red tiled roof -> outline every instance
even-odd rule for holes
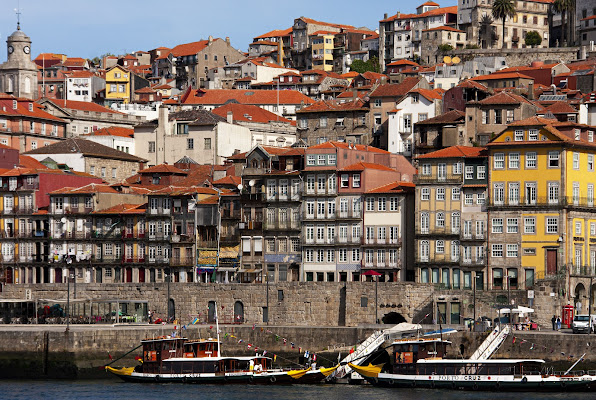
[[[446,14],[457,14],[457,6],[452,6],[450,7],[436,8],[420,14],[401,14],[398,16],[397,14],[387,18],[378,22],[389,22],[393,21],[397,19],[407,19],[422,18],[430,16],[436,16]]]
[[[512,122],[513,123],[508,124],[508,126],[542,126],[549,125],[553,124],[554,120],[535,116],[521,120]]]
[[[596,15],[592,15],[592,16],[587,17],[580,20],[580,21],[584,21],[589,20],[596,19]]]
[[[506,79],[514,79],[519,78],[530,79],[534,80],[534,78],[517,72],[510,72],[508,73],[495,73],[487,75],[483,75],[470,78],[470,80],[475,81],[495,80]]]
[[[204,49],[209,45],[209,41],[207,40],[200,41],[183,44],[178,45],[171,49],[170,53],[175,57],[187,56],[191,55],[195,55]],[[213,39],[216,40],[222,40],[220,39]]]
[[[11,95],[0,93],[0,115],[7,116],[18,116],[43,119],[48,120],[65,123],[65,121],[43,110],[42,106],[29,99],[17,98]],[[17,108],[13,109],[13,101],[17,100]],[[32,104],[32,110],[29,109],[29,104]]]
[[[395,171],[395,170],[387,166],[374,163],[360,162],[353,164],[345,167],[340,170],[344,172],[349,171],[363,171],[366,169],[373,169],[387,171]]]
[[[416,66],[420,66],[419,64],[413,61],[409,60],[401,59],[402,60],[397,60],[387,64],[388,68],[390,66],[398,66],[405,65]]]
[[[293,28],[289,28],[284,30],[273,30],[259,36],[255,37],[255,39],[266,38],[281,37],[290,35],[292,32]]]
[[[417,85],[423,78],[419,77],[406,77],[401,83],[397,84],[383,84],[378,87],[370,94],[370,97],[400,97],[405,95]]]
[[[365,193],[369,194],[373,194],[394,193],[402,193],[413,190],[416,186],[411,182],[396,181],[370,190]]]
[[[157,173],[166,173],[182,175],[187,175],[188,173],[172,165],[166,164],[160,164],[155,166],[144,169],[139,171],[138,174],[143,175]]]
[[[410,91],[409,93],[417,93],[424,97],[429,101],[438,100],[442,99],[442,95],[439,93],[433,90],[421,88],[417,88]]]
[[[83,135],[79,136],[116,136],[123,137],[134,138],[134,129],[112,126],[113,127],[102,128],[95,131],[89,134]]]
[[[419,7],[424,6],[433,6],[440,7],[440,5],[434,2],[430,1],[426,1],[426,2],[420,5]]]
[[[268,111],[260,107],[252,105],[230,103],[216,108],[212,110],[213,113],[227,119],[228,112],[232,112],[233,120],[238,121],[262,123],[267,123],[274,121],[284,122],[290,124],[295,122]]]
[[[494,95],[479,101],[478,103],[484,105],[507,104],[514,104],[529,103],[529,101],[523,97],[519,95],[510,92],[502,91]]]
[[[419,125],[421,124],[423,125],[427,125],[440,124],[461,122],[465,122],[465,112],[457,110],[452,110],[438,116],[424,120],[425,121],[420,121],[415,124]]]
[[[472,88],[488,92],[489,90],[486,86],[478,82],[468,79],[466,79],[458,84],[457,87],[468,88]]]
[[[317,145],[311,146],[307,149],[331,149],[335,148],[352,149],[361,151],[365,151],[385,154],[389,154],[389,152],[375,147],[366,145],[358,144],[351,144],[343,142],[328,141]]]
[[[446,148],[422,155],[420,155],[416,158],[421,159],[448,158],[457,158],[478,157],[482,157],[484,152],[487,148],[482,147],[456,146]]]
[[[37,160],[29,156],[23,155],[24,154],[19,154],[19,166],[25,168],[30,168],[44,170],[42,169],[47,169],[49,168]]]
[[[332,100],[321,100],[307,107],[297,111],[297,113],[323,112],[334,111],[348,111],[361,110],[365,109],[363,99],[358,98],[352,101],[340,103],[336,102]]]
[[[123,113],[119,112],[92,102],[87,102],[70,100],[60,99],[47,99],[51,102],[59,107],[73,109],[83,111],[96,112],[100,112],[116,114],[122,115]]]
[[[350,29],[355,29],[355,27],[350,25],[337,24],[319,21],[312,19],[304,17],[302,17],[298,19],[300,19],[307,23],[319,25],[323,25],[337,28]]]
[[[120,204],[106,209],[94,211],[93,214],[142,214],[146,213],[147,207],[147,202],[142,204]]]
[[[428,29],[422,30],[425,31],[447,31],[461,33],[465,33],[465,31],[461,30],[448,26],[438,26],[440,27],[436,27]]]
[[[567,103],[562,101],[557,101],[552,104],[544,108],[541,112],[542,113],[550,112],[553,114],[568,114],[573,113],[577,114],[578,112],[577,110]]]
[[[251,104],[256,105],[273,104],[277,104],[278,98],[280,104],[301,104],[302,101],[305,104],[311,104],[315,101],[300,92],[292,90],[284,90],[280,91],[270,90],[249,90],[227,89],[190,89],[181,97],[181,103],[186,104],[197,104],[222,105],[231,100],[234,100],[241,104]]]
[[[351,71],[344,74],[342,74],[339,76],[345,79],[346,78],[353,78],[359,75],[359,73],[354,71]]]
[[[106,184],[93,183],[80,187],[66,187],[52,191],[48,194],[74,194],[78,193],[82,194],[89,193],[113,193],[115,194],[120,193],[110,186]]]
[[[545,64],[536,66],[518,66],[506,68],[493,72],[493,74],[497,74],[513,72],[530,71],[547,69],[551,69],[559,64],[560,63],[553,63],[549,64]]]
[[[242,178],[237,176],[227,176],[225,177],[220,179],[212,182],[213,185],[232,185],[237,186],[242,183]]]
[[[85,70],[72,70],[74,71],[69,71],[64,73],[70,78],[87,78],[97,76],[97,75],[89,71]]]

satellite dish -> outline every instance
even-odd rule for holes
[[[61,220],[61,223],[65,224],[67,221],[67,220],[64,216]]]
[[[249,186],[252,187],[255,185],[255,180],[253,179],[252,178],[249,182]]]
[[[243,185],[241,184],[240,183],[237,187],[240,192],[243,188]]]
[[[461,59],[458,57],[456,56],[452,58],[452,62],[453,64],[457,64],[461,62]]]
[[[446,56],[443,58],[443,62],[448,64],[452,62],[452,58],[450,56]]]

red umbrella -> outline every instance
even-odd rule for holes
[[[379,276],[384,275],[380,273],[373,270],[368,270],[361,275],[366,276]]]

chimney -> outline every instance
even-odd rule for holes
[[[158,115],[158,126],[164,128],[162,129],[166,129],[167,123],[168,125],[169,110],[167,106],[162,104],[159,108]]]
[[[384,19],[387,19],[388,18],[388,14],[386,13],[384,13]]]
[[[208,40],[208,41],[210,45],[213,41],[213,36],[209,35]]]
[[[227,37],[226,36],[225,41],[229,46],[230,44],[230,39],[231,38]]]
[[[528,85],[528,99],[530,100],[534,100],[534,83],[532,80]]]
[[[232,111],[228,111],[227,114],[227,123],[232,124],[233,124],[233,113]]]

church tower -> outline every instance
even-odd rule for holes
[[[11,94],[17,97],[33,99],[37,99],[37,66],[31,59],[31,40],[20,28],[19,23],[15,32],[7,38],[7,61],[0,66],[0,92]]]

